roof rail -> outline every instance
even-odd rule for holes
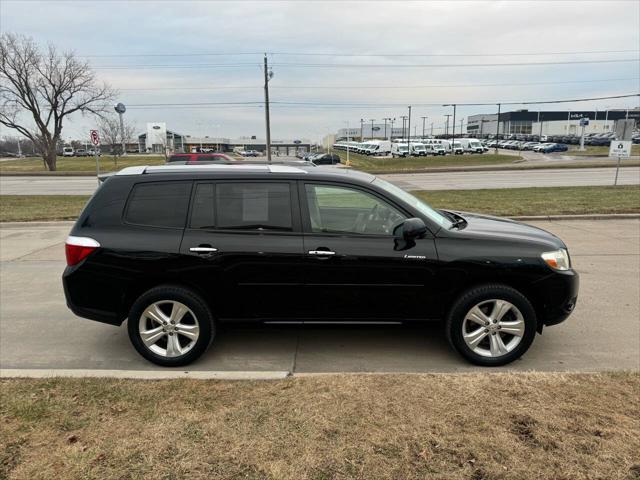
[[[270,165],[266,164],[262,165],[257,164],[239,165],[208,164],[202,165],[169,165],[147,166],[138,166],[126,167],[115,174],[118,175],[133,175],[159,173],[173,172],[178,173],[186,173],[199,171],[202,172],[223,172],[246,171],[278,173],[308,173],[302,168],[293,166],[281,165]]]

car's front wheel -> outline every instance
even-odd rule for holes
[[[214,322],[210,309],[201,297],[189,289],[170,285],[154,287],[139,297],[132,306],[128,319],[128,334],[135,349],[149,361],[162,366],[181,366],[191,363],[204,353],[212,341],[215,331]]]
[[[515,289],[501,285],[484,285],[467,290],[453,305],[446,322],[446,331],[449,342],[465,358],[475,364],[485,366],[499,366],[504,365],[520,357],[528,350],[535,336],[537,323],[535,311],[528,299]]]

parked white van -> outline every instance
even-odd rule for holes
[[[391,146],[391,153],[392,157],[396,158],[397,157],[406,157],[410,155],[411,154],[409,151],[409,146],[405,143],[400,143],[394,142]]]
[[[412,153],[413,155],[422,156],[427,156],[427,151],[426,146],[422,143],[415,142],[411,142],[410,147],[411,145]]]
[[[73,157],[75,154],[75,152],[73,148],[71,147],[63,147],[62,152],[63,157]]]
[[[391,141],[374,140],[367,143],[362,153],[367,155],[384,156],[391,154]]]
[[[480,141],[474,138],[462,138],[458,140],[462,148],[465,153],[484,153],[484,149]]]

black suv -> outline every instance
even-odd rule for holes
[[[219,322],[244,320],[267,321],[329,321],[372,322],[442,320],[451,346],[473,363],[490,366],[503,365],[521,356],[530,347],[536,332],[566,319],[576,304],[579,277],[571,267],[565,243],[543,230],[505,219],[433,208],[396,186],[366,173],[333,168],[302,168],[280,165],[178,165],[127,168],[106,179],[83,210],[66,242],[67,267],[62,277],[68,307],[79,316],[119,326],[128,318],[129,337],[139,353],[152,362],[167,366],[185,365],[199,357],[212,342]]]

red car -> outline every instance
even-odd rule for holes
[[[175,154],[170,156],[167,163],[194,164],[198,164],[202,162],[218,164],[233,164],[239,162],[228,155],[221,153],[204,154],[200,153],[190,153],[186,154]]]

